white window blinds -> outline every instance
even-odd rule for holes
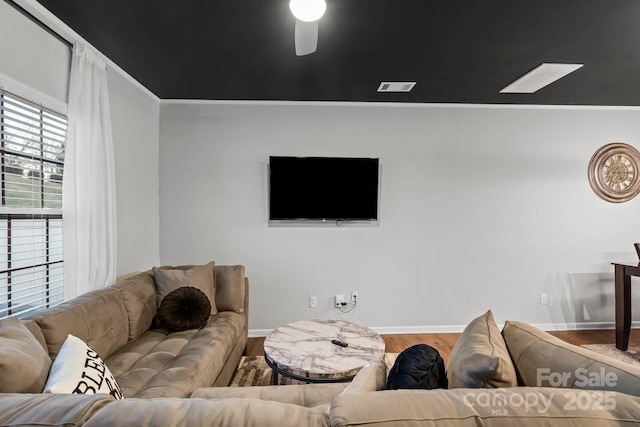
[[[20,316],[40,308],[52,306],[64,300],[62,220],[62,185],[67,121],[65,117],[13,95],[0,90],[0,183],[1,189],[0,224],[0,317],[12,315]]]

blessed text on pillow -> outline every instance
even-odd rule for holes
[[[79,338],[69,335],[60,350],[51,367],[44,391],[46,393],[90,394],[103,393],[110,394],[117,399],[123,399],[123,394],[114,377],[104,362],[96,352]]]

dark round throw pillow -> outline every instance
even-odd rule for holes
[[[157,315],[160,325],[172,332],[182,331],[190,329],[199,329],[205,326],[209,318],[211,311],[211,305],[209,300],[203,292],[195,287],[185,286],[177,289],[165,296],[161,302]]]
[[[386,389],[390,390],[399,389],[425,389],[448,388],[448,381],[445,370],[444,362],[439,353],[435,348],[425,344],[419,344],[408,348],[399,354],[393,366],[389,372]]]

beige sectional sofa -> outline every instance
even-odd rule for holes
[[[38,314],[20,324],[34,342],[54,358],[65,333],[73,332],[105,355],[105,361],[122,388],[124,399],[118,400],[107,394],[82,395],[37,393],[32,390],[43,385],[26,377],[40,378],[41,373],[23,374],[26,392],[0,394],[0,426],[79,426],[96,427],[115,426],[364,426],[622,426],[640,425],[640,369],[567,343],[525,323],[508,321],[500,332],[490,311],[476,318],[467,327],[450,355],[447,366],[450,390],[383,390],[386,382],[386,367],[382,362],[372,363],[361,370],[351,383],[253,387],[211,387],[215,385],[227,385],[247,340],[247,285],[243,268],[216,266],[216,313],[203,329],[172,333],[153,328],[151,323],[157,303],[152,272],[141,273],[120,281],[113,287],[90,293]],[[0,323],[0,341],[18,353],[25,351],[27,339],[18,338],[17,325],[7,322],[13,341],[7,340]],[[0,388],[7,384],[0,376]],[[0,356],[0,371],[5,360]]]
[[[207,323],[202,329],[194,329],[171,333],[163,328],[154,326],[154,318],[158,309],[157,288],[153,270],[128,276],[112,286],[90,292],[67,301],[55,307],[41,311],[22,320],[21,324],[13,319],[3,319],[0,327],[0,375],[0,390],[21,393],[0,393],[0,425],[28,425],[17,420],[26,420],[39,425],[65,425],[80,424],[97,410],[114,399],[111,395],[85,395],[26,394],[42,391],[49,368],[69,334],[79,338],[90,346],[102,359],[115,378],[125,398],[156,398],[163,397],[186,398],[197,388],[216,386],[227,386],[246,348],[248,332],[248,280],[243,266],[216,266],[210,262],[212,287],[215,292],[215,306]],[[187,271],[193,267],[202,268],[206,266],[161,267],[162,272]],[[42,351],[47,360],[42,362],[41,357],[22,365],[20,361]],[[62,414],[75,421],[71,422],[63,417],[54,422],[55,414]]]
[[[386,378],[386,367],[381,363],[374,363],[362,369],[350,385],[336,384],[234,388],[205,388],[194,391],[190,399],[132,399],[115,402],[98,411],[87,423],[87,427],[104,427],[125,419],[137,426],[173,425],[232,426],[238,425],[261,426],[453,426],[640,426],[640,369],[616,360],[565,342],[526,323],[508,321],[501,332],[488,311],[472,321],[459,339],[449,358],[447,369],[451,390],[383,390]]]

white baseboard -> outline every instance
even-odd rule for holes
[[[390,327],[369,327],[373,330],[382,335],[393,334],[409,334],[432,333],[451,333],[460,332],[464,329],[465,325],[457,325],[455,326],[418,326],[396,327],[398,326]],[[274,329],[249,329],[249,337],[253,338],[258,337],[265,337],[271,333]]]
[[[381,335],[394,334],[416,334],[439,333],[461,333],[467,325],[426,325],[422,326],[403,326],[381,327],[369,327]],[[547,331],[578,330],[606,330],[615,328],[614,322],[599,322],[595,323],[561,323],[531,324],[540,329]],[[248,331],[250,338],[265,337],[274,330],[272,329],[251,329]],[[632,328],[640,328],[640,321],[632,322]]]
[[[589,330],[587,329],[597,330],[614,329],[616,325],[612,322],[599,322],[595,323],[560,323],[556,324],[552,323],[542,324],[533,324],[531,325],[546,331],[580,330]]]
[[[248,334],[249,338],[253,338],[264,337],[268,336],[273,330],[274,329],[249,329]]]
[[[383,327],[372,327],[370,328],[382,335],[393,334],[410,334],[433,333],[458,333],[463,331],[466,325],[432,325],[428,326],[405,326]]]

